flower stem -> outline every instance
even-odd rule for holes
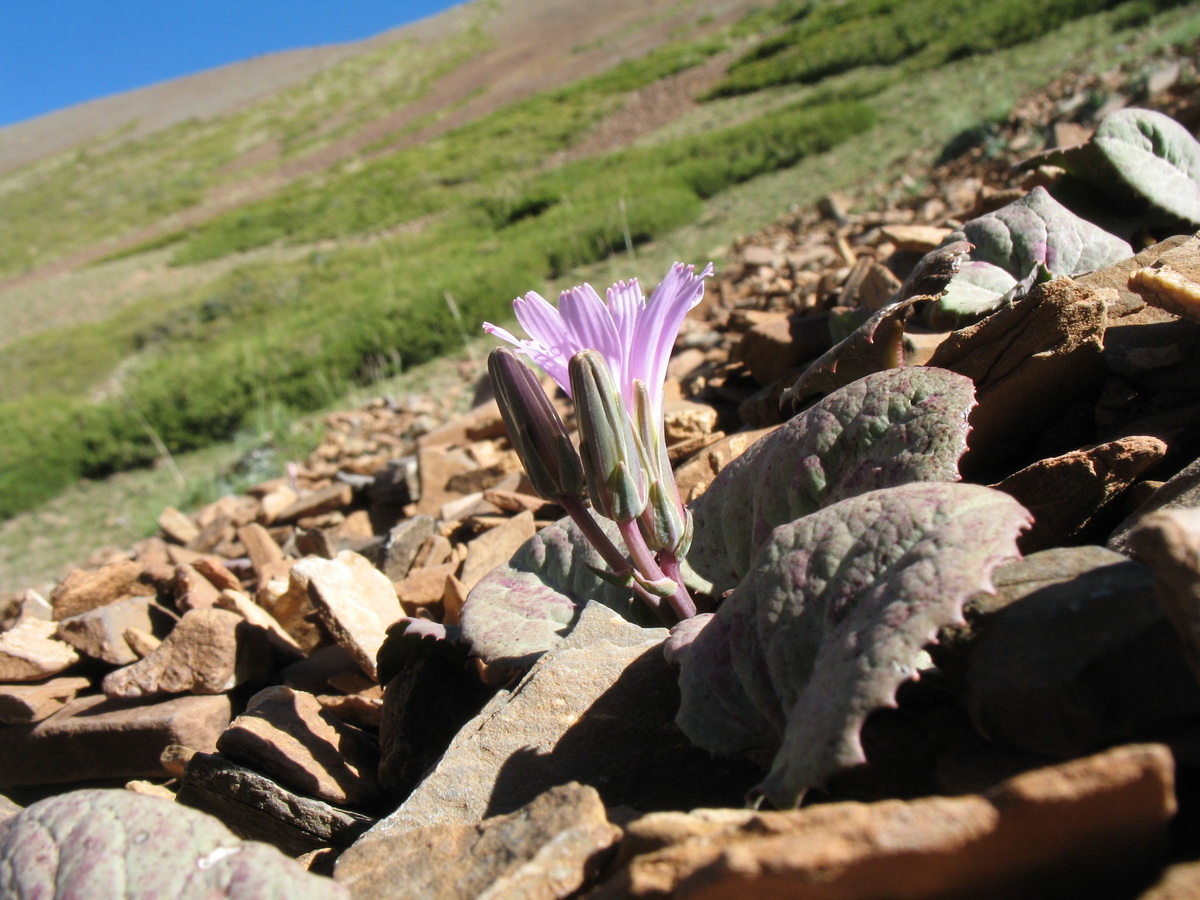
[[[675,592],[666,599],[678,620],[696,616],[696,607],[681,579],[677,562],[672,555],[670,559],[675,565],[674,578],[665,572],[647,545],[636,520],[630,520],[625,522],[618,522],[618,526],[629,550],[635,569],[650,581],[661,581],[668,578],[675,583]]]
[[[664,550],[660,555],[660,565],[665,575],[676,583],[677,589],[675,594],[670,600],[672,606],[681,619],[694,617],[697,613],[697,608],[694,600],[691,596],[684,583],[679,559],[672,553]]]
[[[556,502],[564,509],[615,574],[622,577],[631,574],[633,569],[630,563],[605,533],[589,512],[580,495],[567,495],[556,498]]]

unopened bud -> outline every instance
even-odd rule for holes
[[[668,551],[681,560],[690,548],[693,531],[691,515],[682,505],[667,452],[662,427],[653,414],[647,387],[640,381],[635,380],[635,418],[642,445],[646,449],[648,477],[647,505],[639,521],[647,545],[654,551]]]
[[[567,433],[561,418],[529,368],[510,350],[498,347],[489,354],[488,366],[497,397],[497,401],[511,441],[518,454],[535,491],[545,499],[555,500],[565,496],[582,494],[584,486],[582,462]]]
[[[604,357],[595,350],[583,350],[571,358],[568,369],[580,432],[587,479],[592,500],[603,515],[618,522],[627,522],[639,517],[647,503],[646,479],[643,470],[643,450],[630,422]]]

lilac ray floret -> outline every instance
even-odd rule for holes
[[[627,408],[632,413],[635,380],[646,384],[656,418],[660,420],[664,380],[674,341],[686,313],[703,298],[704,279],[714,273],[711,262],[697,275],[694,266],[676,262],[647,302],[636,279],[612,285],[603,301],[590,285],[584,284],[561,293],[558,309],[533,291],[513,303],[518,322],[530,337],[524,340],[491,323],[484,323],[484,330],[510,343],[537,363],[569,395],[571,391],[567,363],[580,350],[593,349],[603,355]]]

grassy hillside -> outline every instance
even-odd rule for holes
[[[467,323],[505,316],[511,296],[578,280],[586,267],[605,277],[614,260],[652,285],[672,257],[693,259],[821,193],[896,174],[897,161],[921,150],[931,158],[954,134],[1003,113],[1021,95],[1072,65],[1104,67],[1167,42],[1194,40],[1200,31],[1200,5],[1086,0],[1011,0],[983,5],[866,0],[785,2],[724,20],[698,0],[659,9],[662,39],[569,81],[540,76],[555,86],[485,108],[482,98],[497,85],[463,80],[466,65],[508,53],[502,3],[472,3],[439,40],[418,45],[402,38],[334,64],[306,83],[224,116],[187,122],[129,141],[117,133],[0,178],[0,280],[0,311],[14,324],[0,342],[0,516],[35,507],[81,477],[97,477],[228,439],[247,429],[335,402],[344,389],[391,375],[459,347],[463,337],[446,300],[451,297]],[[638,99],[673,90],[691,96],[614,147],[605,130]],[[635,16],[618,32],[580,39],[559,61],[565,71],[655,24]]]

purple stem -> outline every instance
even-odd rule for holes
[[[678,620],[693,617],[696,613],[696,608],[679,575],[678,563],[673,556],[669,557],[675,564],[675,575],[671,576],[664,572],[647,545],[636,520],[617,523],[628,548],[635,568],[646,578],[651,581],[660,581],[667,577],[677,585],[674,594],[666,599]]]
[[[634,568],[590,514],[580,495],[564,495],[555,500],[568,514],[608,565],[611,571],[619,577],[627,577],[633,574]],[[634,582],[632,586],[635,593],[649,605],[662,617],[665,612],[662,608],[661,599]]]

